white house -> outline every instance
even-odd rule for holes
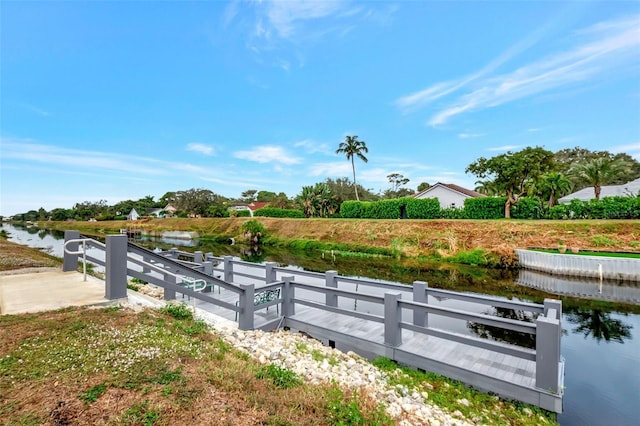
[[[437,198],[439,201],[442,209],[451,208],[464,208],[464,200],[468,198],[485,197],[485,195],[462,187],[454,184],[447,184],[438,182],[427,189],[418,193],[413,196],[415,198]]]
[[[132,209],[127,216],[127,220],[138,220],[139,216],[138,212],[134,209],[136,208],[132,208]]]
[[[617,185],[609,185],[601,187],[600,198],[615,196],[637,196],[640,192],[640,178],[625,184]],[[574,199],[578,199],[582,201],[587,201],[595,198],[595,194],[593,186],[589,186],[559,199],[559,203],[566,204],[570,203]]]

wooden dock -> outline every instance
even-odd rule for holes
[[[281,267],[274,263],[254,264],[227,257],[219,258],[210,254],[180,252],[175,249],[161,253],[154,253],[130,243],[118,236],[109,236],[104,247],[113,265],[99,259],[89,259],[105,266],[107,277],[119,274],[140,279],[164,288],[166,299],[179,299],[219,316],[238,322],[240,329],[260,329],[269,330],[281,327],[303,332],[341,350],[352,350],[366,357],[384,356],[405,365],[440,374],[463,382],[477,389],[538,406],[554,412],[561,412],[564,380],[564,361],[560,354],[562,308],[560,301],[546,300],[544,305],[514,301],[480,295],[429,288],[427,283],[417,281],[410,285],[341,276],[334,270],[323,274]],[[495,329],[534,337],[536,348],[524,347],[491,338],[483,338],[469,331],[469,325],[482,326],[489,337]],[[202,292],[181,285],[186,275],[191,280],[205,280],[210,284]],[[502,316],[498,313],[507,311],[519,313],[513,316]],[[120,288],[110,290],[114,297],[120,293]],[[65,265],[71,268],[72,261],[66,258]],[[127,286],[111,281],[111,286]]]

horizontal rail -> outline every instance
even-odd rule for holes
[[[307,300],[303,299],[294,298],[293,301],[297,304],[307,306],[334,313],[347,315],[353,317],[361,319],[380,323],[384,323],[384,318],[376,315],[354,311],[337,307],[333,307],[317,302]]]

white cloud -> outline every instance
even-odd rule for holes
[[[215,152],[214,148],[212,146],[199,143],[189,143],[186,149],[189,151],[197,152],[205,155],[210,156],[214,154]]]
[[[326,176],[343,177],[352,176],[352,170],[351,163],[346,161],[334,162],[317,163],[312,165],[309,169],[309,174],[312,176]],[[358,175],[358,170],[356,165],[356,179]]]
[[[477,138],[483,136],[483,134],[477,133],[459,133],[458,136],[461,139]]]
[[[637,65],[640,61],[640,57],[637,53],[640,46],[640,15],[612,21],[602,22],[575,34],[576,44],[572,49],[550,55],[507,73],[492,75],[495,70],[516,55],[535,43],[544,34],[544,30],[517,44],[487,66],[472,75],[457,80],[437,83],[416,93],[401,97],[395,103],[401,110],[406,111],[424,106],[435,100],[451,95],[472,84],[473,86],[448,102],[444,108],[432,115],[427,124],[433,126],[444,124],[453,117],[463,113],[498,106],[519,99],[540,94],[549,90],[588,84],[591,79],[605,75],[610,79],[615,77],[617,72],[626,72],[629,66]]]
[[[281,38],[289,38],[295,35],[298,26],[305,21],[323,18],[337,14],[344,10],[348,4],[346,2],[328,1],[270,1],[266,3],[266,15],[270,24],[271,24]]]
[[[317,153],[321,153],[326,155],[330,155],[334,153],[334,152],[327,143],[321,143],[310,139],[306,139],[293,143],[294,147],[298,148],[302,148],[308,153],[312,154]]]
[[[257,146],[250,150],[236,151],[233,155],[237,158],[260,163],[268,163],[273,162],[291,165],[300,163],[302,159],[291,156],[281,147],[277,146]]]
[[[511,151],[522,147],[522,145],[503,145],[505,146],[487,148],[488,151]]]
[[[529,132],[538,132],[544,130],[541,128],[530,128],[526,130]]]
[[[620,145],[609,148],[609,151],[613,153],[625,153],[637,160],[640,161],[640,142],[630,144]]]

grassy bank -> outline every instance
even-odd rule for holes
[[[0,235],[0,271],[37,267],[54,267],[62,265],[62,259],[58,258],[40,250],[37,250],[24,245],[14,243],[6,240],[6,238]]]
[[[585,250],[640,251],[640,220],[523,221],[511,220],[376,220],[255,218],[265,226],[267,243],[282,246],[300,246],[305,244],[317,249],[325,248],[356,252],[369,252],[410,257],[453,261],[463,263],[508,267],[517,263],[515,249],[530,247],[556,248],[560,244]],[[164,231],[196,231],[201,236],[220,240],[235,238],[239,241],[243,240],[241,227],[249,218],[209,218],[187,219],[172,218],[168,219],[145,219],[137,221],[87,222],[48,222],[39,224],[44,227],[62,230],[71,228],[86,232],[103,233],[115,233],[121,228],[128,227],[141,230],[146,233],[160,233]]]

